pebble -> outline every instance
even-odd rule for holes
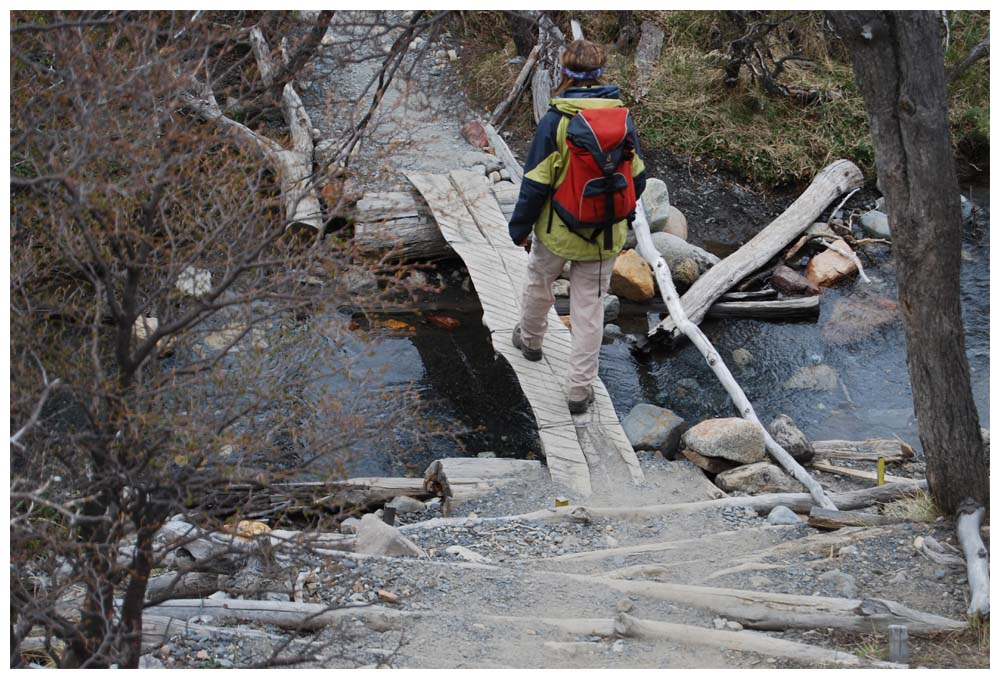
[[[847,557],[855,557],[859,556],[859,551],[857,547],[853,545],[849,545],[841,548],[838,552],[838,557],[842,558]]]
[[[616,607],[618,612],[627,613],[632,610],[634,605],[632,601],[626,598],[619,601]]]
[[[614,642],[612,646],[612,651],[616,653],[624,653],[624,641],[620,639]]]
[[[801,520],[792,510],[785,506],[780,505],[772,509],[767,518],[767,523],[773,525],[793,525],[801,523]]]

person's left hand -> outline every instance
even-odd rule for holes
[[[529,235],[524,241],[519,244],[526,252],[530,254],[532,245],[532,237]]]

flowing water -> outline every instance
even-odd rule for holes
[[[887,253],[866,266],[871,285],[855,278],[836,288],[824,290],[819,318],[795,323],[741,319],[707,320],[701,327],[723,357],[765,423],[782,412],[791,416],[811,439],[858,439],[896,436],[920,449],[906,364],[904,332],[898,317],[858,340],[847,342],[831,318],[839,302],[860,300],[878,310],[897,297],[893,261]],[[378,387],[411,387],[420,397],[424,411],[402,426],[381,451],[366,451],[352,473],[397,474],[421,470],[433,458],[490,451],[500,456],[539,456],[539,446],[530,410],[507,363],[495,356],[477,311],[446,312],[461,323],[457,330],[440,329],[419,316],[400,317],[413,327],[411,332],[384,338],[359,367],[373,369]],[[672,350],[657,348],[647,354],[633,350],[634,341],[626,337],[603,345],[600,373],[622,418],[638,403],[652,403],[673,410],[692,424],[707,418],[734,415],[728,396],[695,348],[687,342]],[[964,228],[961,282],[966,343],[974,394],[983,427],[989,427],[989,202],[985,190],[971,195],[977,209]],[[800,368],[829,365],[839,378],[829,391],[785,387],[785,383]],[[627,334],[644,335],[651,318],[634,316],[617,321]],[[458,308],[475,306],[475,297],[454,287],[447,292]],[[734,350],[749,351],[750,361],[741,366],[733,358]],[[705,244],[721,255],[738,243]],[[449,433],[416,434],[429,425]]]

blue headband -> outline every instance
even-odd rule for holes
[[[575,71],[570,69],[563,65],[562,68],[562,73],[566,76],[576,80],[591,80],[599,78],[603,74],[604,70],[603,66],[598,67],[590,71]]]

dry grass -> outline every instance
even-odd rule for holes
[[[883,515],[916,522],[933,522],[943,514],[927,491],[918,491],[917,493],[897,501],[883,505]]]

